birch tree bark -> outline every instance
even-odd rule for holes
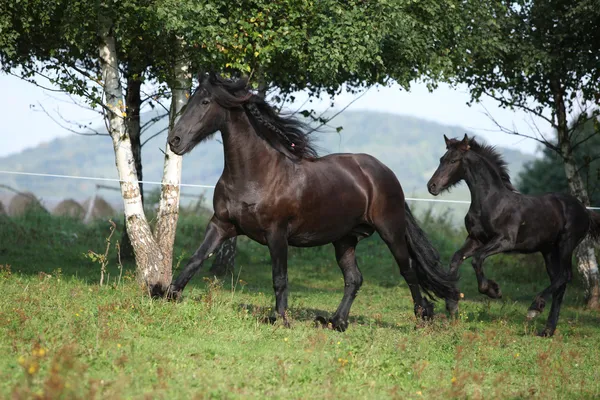
[[[141,88],[142,82],[140,78],[141,74],[130,66],[127,68],[126,107],[126,124],[131,142],[132,150],[135,162],[135,166],[140,189],[140,193],[142,200],[142,205],[144,200],[143,183],[143,176],[141,152],[141,125],[140,120],[141,98]],[[121,243],[120,250],[122,259],[133,259],[134,255],[133,248],[126,229],[125,229],[121,237]]]
[[[125,123],[125,110],[123,102],[123,93],[120,81],[118,63],[115,40],[111,32],[112,25],[110,19],[104,18],[101,22],[99,31],[100,43],[98,47],[100,59],[102,79],[104,90],[107,120],[109,133],[112,139],[115,153],[115,160],[119,177],[124,206],[124,210],[126,221],[126,228],[133,246],[137,265],[137,276],[139,281],[149,286],[160,280],[164,259],[163,255],[156,244],[143,210],[142,199],[137,179],[137,173],[129,135]]]
[[[160,202],[155,230],[155,239],[164,256],[164,265],[162,274],[159,282],[165,290],[172,281],[172,256],[177,224],[179,213],[180,188],[182,165],[182,157],[173,153],[167,143],[165,149],[165,154]],[[180,112],[187,102],[190,95],[191,80],[190,67],[186,60],[182,58],[175,63],[172,83],[171,84],[172,100],[169,115],[169,129],[173,128],[179,117]],[[183,45],[180,39],[179,44]]]

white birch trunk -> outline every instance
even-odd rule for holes
[[[172,255],[179,212],[180,188],[182,165],[182,157],[173,153],[166,143],[161,194],[155,232],[155,238],[164,256],[161,282],[166,290],[172,279]],[[191,79],[189,62],[182,58],[174,65],[174,78],[171,86],[172,98],[169,119],[169,129],[172,129],[179,118],[179,113],[186,104],[190,95]]]
[[[106,117],[114,148],[116,164],[121,185],[121,191],[124,202],[124,211],[126,219],[126,228],[131,240],[136,259],[138,279],[150,287],[159,279],[163,263],[163,256],[155,241],[144,213],[130,139],[125,124],[124,113],[123,94],[119,76],[118,62],[114,37],[110,33],[111,25],[109,20],[105,20],[104,26],[100,28],[100,35],[101,41],[99,49],[102,77],[106,99],[107,112]]]

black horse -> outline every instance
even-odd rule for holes
[[[500,253],[527,253],[542,252],[551,284],[536,296],[528,311],[528,319],[536,318],[545,308],[545,297],[552,294],[552,305],[545,329],[541,332],[540,336],[550,336],[554,333],[567,284],[572,278],[572,253],[579,243],[590,233],[597,240],[600,236],[600,215],[590,211],[573,196],[559,193],[550,193],[539,196],[531,196],[518,193],[510,181],[505,162],[492,146],[482,145],[466,136],[461,140],[445,138],[447,151],[440,160],[440,165],[428,183],[428,190],[434,196],[465,179],[471,194],[471,206],[464,220],[468,235],[464,244],[454,255],[451,261],[450,270],[456,272],[463,260],[470,257],[477,277],[479,291],[493,298],[501,298],[499,284],[484,277],[482,265],[487,257]]]
[[[294,118],[281,116],[265,101],[248,90],[246,79],[226,80],[212,74],[202,80],[167,139],[173,152],[181,156],[217,131],[222,133],[225,161],[224,170],[216,186],[213,199],[214,213],[208,225],[204,241],[168,289],[167,297],[178,299],[183,289],[202,264],[223,241],[237,235],[245,235],[269,248],[272,261],[272,272],[276,301],[276,314],[289,326],[286,314],[288,291],[287,266],[288,246],[309,247],[333,243],[337,260],[344,277],[345,285],[343,299],[330,321],[319,319],[321,323],[341,331],[347,329],[349,310],[363,280],[356,261],[355,248],[358,242],[377,231],[392,252],[411,291],[417,317],[430,318],[433,314],[433,306],[421,292],[445,299],[447,308],[452,312],[456,310],[459,293],[456,287],[457,275],[443,269],[437,253],[415,221],[406,205],[402,188],[392,171],[373,157],[363,154],[340,154],[318,157],[302,124]]]

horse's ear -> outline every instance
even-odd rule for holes
[[[450,139],[447,138],[445,134],[442,136],[444,136],[445,144],[446,144],[446,148],[448,148],[450,144]]]
[[[464,137],[461,142],[461,147],[464,151],[468,151],[470,148],[469,139],[466,133],[465,133]]]
[[[197,75],[198,82],[200,86],[201,86],[207,83],[209,78],[208,74],[204,71],[199,71]]]
[[[205,82],[214,84],[220,81],[220,78],[218,74],[212,70],[206,74]]]

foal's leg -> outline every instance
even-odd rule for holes
[[[288,301],[288,279],[287,268],[288,246],[287,239],[285,235],[278,232],[276,233],[267,234],[267,244],[270,252],[272,263],[272,272],[273,284],[276,300],[276,312],[283,320],[284,326],[289,327],[290,325],[286,312]]]
[[[348,315],[353,302],[363,282],[363,278],[356,261],[355,248],[358,241],[354,236],[347,236],[333,243],[335,248],[336,258],[339,266],[342,271],[344,278],[344,294],[341,302],[337,310],[333,316],[329,321],[325,321],[321,316],[316,319],[323,324],[331,323],[333,329],[343,332],[348,328]]]
[[[577,242],[573,240],[569,240],[559,244],[560,257],[560,261],[557,265],[556,273],[560,276],[559,280],[563,283],[552,293],[552,304],[545,328],[539,335],[548,337],[554,334],[558,320],[561,305],[563,300],[567,284],[572,280],[572,253],[577,244]]]
[[[180,299],[182,291],[193,276],[201,267],[204,261],[226,240],[237,235],[236,230],[233,224],[219,220],[213,215],[207,227],[205,236],[203,241],[198,249],[190,259],[184,268],[175,280],[170,286],[167,294],[169,298]]]
[[[463,261],[472,256],[482,245],[479,241],[475,240],[468,236],[461,248],[455,252],[451,260],[450,267],[450,272],[455,272],[459,268]]]
[[[556,248],[543,254],[545,264],[550,280],[550,285],[542,291],[536,295],[528,310],[527,317],[530,320],[535,318],[544,311],[546,303],[546,297],[550,294],[552,294],[564,283],[560,271],[560,258],[558,248]]]
[[[495,299],[502,297],[501,291],[498,285],[495,281],[486,278],[483,272],[483,263],[487,257],[507,251],[512,249],[515,242],[504,237],[496,237],[474,252],[472,264],[477,277],[479,292]]]

